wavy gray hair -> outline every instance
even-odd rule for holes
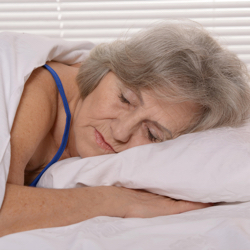
[[[246,66],[240,61],[236,55],[219,45],[201,25],[191,21],[173,21],[167,21],[156,25],[146,30],[142,30],[131,38],[98,45],[91,52],[89,56],[82,64],[78,72],[77,80],[82,98],[84,98],[93,91],[103,77],[111,70],[127,87],[137,91],[145,89],[151,89],[160,98],[165,98],[177,102],[190,101],[200,106],[200,112],[196,117],[196,122],[190,125],[183,133],[199,131],[224,126],[239,126],[248,118],[250,107],[250,89],[248,83],[250,78]]]

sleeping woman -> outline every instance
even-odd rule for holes
[[[86,157],[117,153],[136,146],[152,143],[157,143],[173,139],[183,134],[225,126],[241,126],[248,117],[250,105],[249,77],[245,66],[235,55],[223,48],[199,25],[192,23],[168,23],[158,24],[153,28],[141,32],[129,39],[96,46],[91,52],[89,57],[80,65],[67,65],[56,62],[48,62],[44,67],[36,68],[26,82],[11,132],[11,162],[4,201],[0,213],[0,236],[32,229],[65,226],[99,216],[112,216],[125,218],[134,217],[146,218],[180,213],[212,205],[185,201],[180,201],[138,190],[131,190],[121,187],[107,186],[64,189],[56,189],[34,188],[42,173],[54,162],[75,156]]]

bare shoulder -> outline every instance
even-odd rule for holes
[[[57,89],[54,83],[54,79],[45,68],[41,67],[34,70],[25,84],[23,92],[16,114],[11,132],[11,160],[8,183],[23,184],[24,172],[25,168],[38,146],[51,129],[55,120],[57,107]]]
[[[77,94],[79,90],[78,89],[76,81],[76,77],[79,70],[79,67],[71,65],[68,65],[57,62],[51,61],[52,62],[47,62],[48,65],[55,70],[61,80],[67,99],[70,102],[73,97],[74,97],[77,91]]]
[[[63,84],[69,82],[72,84],[72,81],[76,76],[79,70],[80,64],[68,65],[62,63],[51,61],[52,62],[47,62],[47,66],[48,65],[54,69],[59,76]]]

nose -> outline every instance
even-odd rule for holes
[[[122,116],[124,117],[114,119],[112,120],[110,125],[112,134],[114,139],[121,142],[125,143],[129,141],[132,136],[138,128],[139,127],[139,123],[135,116]]]

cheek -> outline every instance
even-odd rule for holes
[[[128,143],[124,144],[117,142],[116,148],[119,152],[122,151],[135,147],[148,144],[151,144],[152,142],[148,140],[147,129],[143,129],[143,126],[141,126],[133,135],[130,139]]]

